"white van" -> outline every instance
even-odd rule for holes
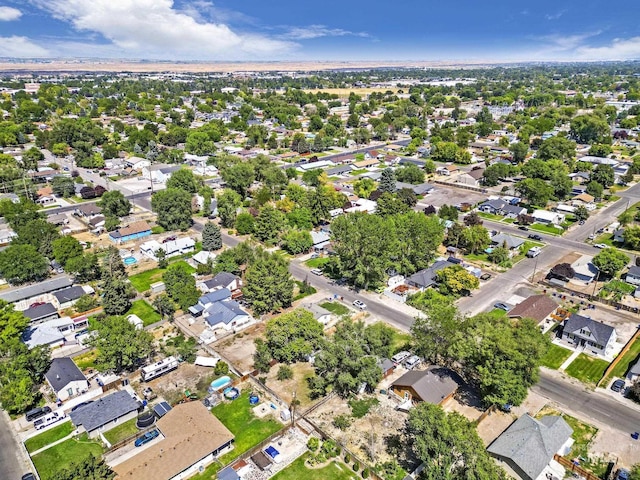
[[[404,360],[411,355],[410,352],[406,351],[401,351],[392,356],[391,359],[395,364],[399,364]]]
[[[39,419],[34,422],[34,426],[36,430],[40,430],[44,428],[65,418],[65,414],[61,412],[56,411],[43,417]]]
[[[411,370],[416,367],[421,363],[421,361],[419,357],[415,355],[412,355],[404,362],[404,366],[407,370]]]

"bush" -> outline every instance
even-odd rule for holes
[[[308,440],[307,445],[307,447],[310,451],[315,452],[319,448],[320,444],[320,442],[318,438],[313,436]]]
[[[360,467],[358,463],[356,462],[354,463],[352,468],[354,472],[357,472],[358,471]]]
[[[352,422],[349,416],[345,415],[340,415],[335,417],[333,421],[333,425],[337,428],[343,431],[347,429],[351,424]]]
[[[321,450],[324,455],[328,458],[332,458],[338,456],[340,450],[338,446],[334,440],[330,439],[324,442]]]
[[[293,378],[293,371],[290,367],[286,365],[282,365],[279,369],[276,377],[278,381],[282,381],[287,380]]]
[[[229,370],[228,364],[226,362],[222,361],[218,361],[214,369],[214,374],[217,375],[224,375],[228,374]]]
[[[354,399],[349,400],[348,404],[351,408],[352,412],[352,416],[355,418],[361,418],[365,416],[373,406],[379,405],[379,401],[375,398],[369,398],[360,400]]]
[[[369,477],[369,471],[368,469],[364,469],[361,474],[362,478],[365,479]]]
[[[349,453],[345,454],[343,462],[348,465],[350,463],[351,459],[349,454],[347,454]]]

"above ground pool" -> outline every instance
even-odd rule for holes
[[[124,264],[127,265],[131,265],[137,263],[137,259],[134,257],[127,257],[123,259]]]
[[[226,398],[230,400],[235,400],[240,394],[239,390],[237,388],[233,387],[229,387],[225,389],[223,393],[225,397]]]
[[[258,395],[252,394],[251,394],[249,398],[249,401],[251,405],[254,405],[258,404],[259,400],[259,399]]]
[[[209,389],[210,393],[213,393],[214,391],[218,391],[223,388],[227,386],[231,383],[231,378],[228,376],[223,376],[211,382]]]

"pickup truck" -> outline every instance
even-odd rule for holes
[[[533,258],[538,256],[541,252],[542,248],[538,246],[534,246],[527,251],[526,256],[529,258]]]

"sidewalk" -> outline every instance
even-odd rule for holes
[[[72,438],[76,435],[77,431],[75,429],[74,431],[65,437],[45,446],[41,448],[30,453],[31,457],[54,446]]]
[[[565,371],[574,360],[580,355],[581,351],[574,351],[564,363],[560,366],[558,370],[563,371]]]

